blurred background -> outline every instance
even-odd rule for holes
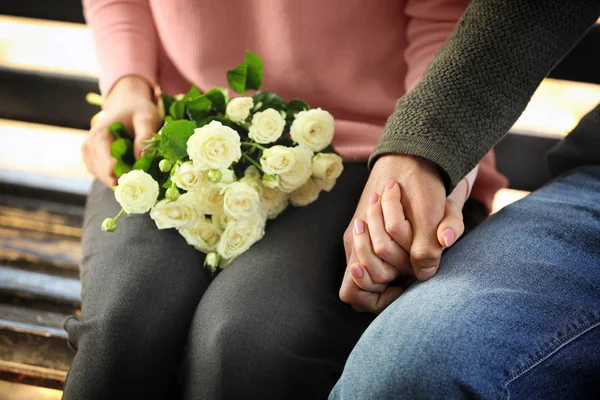
[[[91,179],[80,159],[80,147],[93,116],[100,108],[86,103],[86,94],[98,92],[97,79],[98,69],[90,33],[85,27],[80,0],[34,0],[18,1],[0,0],[0,399],[58,399],[72,357],[62,325],[66,316],[79,314],[80,294],[77,266],[80,255],[81,222],[85,198]],[[498,168],[510,178],[510,188],[498,194],[495,205],[497,209],[528,194],[548,180],[544,153],[576,125],[580,118],[600,101],[600,23],[597,23],[542,84],[527,109],[504,140],[497,146]]]

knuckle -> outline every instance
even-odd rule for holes
[[[389,283],[395,279],[395,273],[391,269],[384,266],[384,267],[379,269],[371,274],[374,283],[381,284]]]
[[[388,234],[392,237],[400,237],[403,233],[403,224],[397,219],[391,219],[393,220],[385,221],[385,229]]]
[[[380,258],[386,259],[390,257],[392,252],[391,249],[390,243],[386,243],[381,240],[378,240],[373,243],[373,250],[375,255]]]
[[[352,232],[351,231],[349,227],[344,233],[343,236],[343,240],[345,245],[347,246],[353,242]]]
[[[452,215],[457,218],[461,219],[462,221],[463,217],[461,205],[457,200],[451,197],[449,197],[446,202],[446,206],[449,210],[453,211]]]
[[[411,250],[411,257],[413,261],[420,264],[436,262],[438,258],[438,253],[440,252],[433,248],[426,247],[422,248],[419,248]]]
[[[339,297],[341,301],[345,303],[350,304],[353,302],[354,298],[354,294],[352,290],[346,285],[342,285],[339,292]]]

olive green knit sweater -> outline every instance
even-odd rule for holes
[[[507,132],[522,112],[540,82],[596,20],[600,14],[600,0],[473,0],[454,32],[432,61],[419,84],[411,91],[399,100],[395,111],[388,121],[381,138],[370,159],[370,165],[382,154],[397,153],[417,155],[434,162],[440,167],[447,190],[451,190]]]

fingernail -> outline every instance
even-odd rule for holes
[[[376,193],[374,193],[370,195],[369,200],[369,204],[374,205],[372,204],[376,204],[379,198],[379,195]]]
[[[455,234],[453,230],[451,228],[447,228],[442,231],[443,242],[444,240],[444,245],[446,248],[451,247],[454,242],[455,238]]]
[[[355,220],[354,227],[355,234],[363,234],[365,230],[364,223],[362,219],[358,218]]]
[[[386,190],[392,189],[394,187],[395,181],[393,179],[389,179],[386,184],[385,187]]]
[[[351,267],[351,272],[354,277],[359,279],[363,277],[363,271],[361,267],[357,265]]]
[[[429,279],[435,275],[437,270],[437,267],[427,267],[429,268],[424,268],[419,270],[418,277],[419,280],[425,280]]]

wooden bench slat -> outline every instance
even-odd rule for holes
[[[0,292],[9,293],[14,296],[19,297],[48,300],[59,303],[64,303],[78,305],[81,303],[81,282],[77,279],[55,276],[8,267],[0,266]]]
[[[58,269],[58,272],[69,274],[71,276],[78,272],[78,265],[81,258],[81,248],[79,239],[66,237],[63,237],[59,235],[14,229],[8,229],[0,226],[0,262],[23,265],[26,264],[39,264],[44,267],[53,267]]]
[[[54,389],[62,390],[66,379],[67,372],[63,371],[20,363],[8,361],[0,359],[0,380],[44,387]]]
[[[0,329],[28,333],[45,337],[49,337],[68,338],[63,326],[65,321],[68,316],[60,313],[33,309],[22,307],[0,304]]]

